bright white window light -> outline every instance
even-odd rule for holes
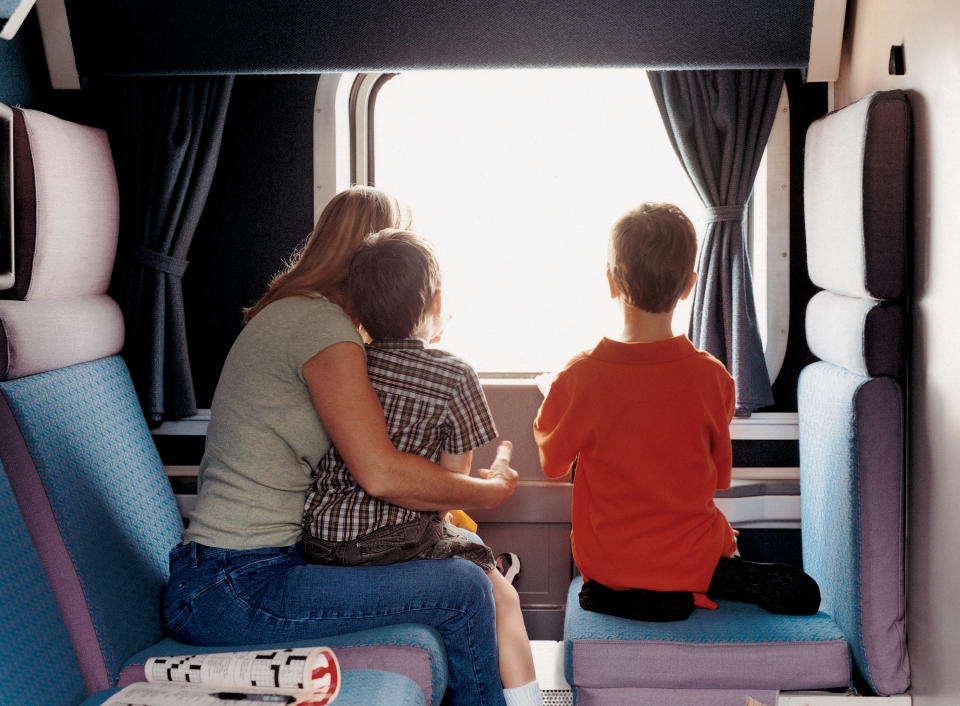
[[[622,323],[604,277],[607,239],[611,226],[623,212],[644,201],[668,201],[680,206],[703,235],[703,208],[668,139],[647,80],[641,70],[564,70],[404,72],[382,85],[374,107],[375,183],[412,207],[415,229],[432,240],[442,259],[444,305],[453,317],[440,346],[459,354],[485,373],[532,373],[558,370],[573,354],[591,347],[603,336],[618,336]],[[686,333],[690,300],[679,306],[674,321],[674,333]]]

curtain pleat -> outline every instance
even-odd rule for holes
[[[756,317],[751,272],[743,231],[743,217],[775,115],[783,83],[783,70],[719,70],[715,71],[649,71],[648,76],[671,142],[707,210],[707,224],[697,262],[699,277],[694,291],[689,335],[693,344],[722,360],[736,381],[737,416],[748,416],[752,411],[774,403]]]
[[[188,265],[186,257],[211,186],[218,158],[228,102],[233,82],[231,75],[124,80],[120,86],[120,106],[110,134],[120,185],[120,255],[111,290],[124,312],[127,338],[124,353],[149,423],[156,424],[166,418],[177,418],[197,413],[188,353],[181,279]]]

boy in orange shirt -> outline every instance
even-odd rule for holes
[[[672,333],[671,322],[676,303],[689,295],[695,282],[696,231],[689,220],[675,205],[646,203],[624,215],[614,226],[610,236],[607,273],[611,296],[619,300],[625,323],[619,339],[604,338],[596,347],[573,358],[553,381],[533,426],[544,474],[552,478],[565,477],[575,464],[571,541],[574,560],[585,581],[579,597],[583,609],[641,620],[662,621],[686,619],[695,606],[715,609],[714,598],[751,602],[779,614],[814,614],[821,598],[815,581],[794,566],[743,561],[737,555],[735,533],[712,499],[716,490],[730,487],[732,457],[729,424],[734,413],[735,383],[721,362]]]

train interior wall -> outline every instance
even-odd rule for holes
[[[960,329],[955,324],[960,281],[954,270],[960,262],[960,212],[956,206],[960,185],[960,134],[957,129],[960,107],[960,6],[950,0],[929,0],[907,3],[856,0],[848,3],[844,42],[835,99],[838,109],[876,90],[902,89],[908,92],[914,119],[914,219],[912,360],[909,391],[907,606],[908,643],[912,668],[912,694],[916,706],[955,704],[960,693],[960,672],[956,669],[960,638],[960,614],[955,595],[960,581],[960,557],[954,548],[958,531],[957,509],[960,504],[960,474],[956,473],[960,449],[960,374],[955,353],[960,349]],[[888,74],[889,47],[903,44],[906,70],[902,76]]]

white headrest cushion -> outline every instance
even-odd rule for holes
[[[36,235],[29,287],[23,299],[53,298],[106,293],[116,253],[119,224],[119,199],[117,181],[107,135],[101,130],[76,124],[33,110],[22,110],[31,152],[36,190]]]
[[[122,349],[124,337],[123,317],[118,305],[106,294],[39,301],[0,301],[0,379],[14,379],[116,354]]]
[[[805,148],[804,203],[809,277],[817,286],[846,296],[891,299],[900,297],[906,288],[906,246],[910,176],[910,108],[903,91],[888,91],[872,94],[816,121],[808,129]]]
[[[863,376],[902,376],[905,371],[905,316],[903,307],[896,303],[888,303],[860,297],[849,297],[822,290],[810,299],[807,307],[805,323],[808,346],[817,357]]]

